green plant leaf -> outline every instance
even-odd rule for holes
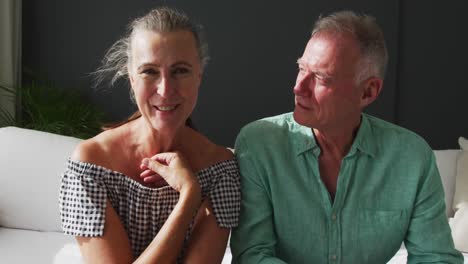
[[[0,85],[0,91],[4,91],[14,100],[17,92],[21,99],[22,117],[20,121],[15,121],[12,115],[0,106],[0,123],[6,123],[11,125],[59,134],[81,138],[88,138],[100,133],[104,115],[102,111],[88,101],[81,92],[76,89],[61,87],[56,87],[51,81],[33,81],[29,84],[26,84],[15,90],[4,85]]]
[[[15,119],[11,113],[3,108],[4,107],[0,107],[0,125],[5,126],[13,126],[17,125],[15,121]]]

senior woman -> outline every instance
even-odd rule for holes
[[[238,166],[232,154],[226,147],[218,146],[190,126],[190,116],[195,106],[204,66],[207,60],[206,47],[198,27],[184,14],[168,7],[155,9],[132,22],[127,36],[115,43],[109,50],[97,75],[113,73],[113,81],[122,76],[129,78],[132,96],[138,107],[139,111],[127,120],[78,145],[68,161],[62,180],[59,198],[62,226],[65,233],[76,236],[84,261],[88,263],[220,263],[223,257],[230,230],[237,225],[240,199]]]

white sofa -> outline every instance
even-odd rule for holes
[[[60,220],[58,210],[58,190],[61,176],[67,159],[74,147],[80,140],[75,138],[13,127],[0,128],[0,263],[82,263],[78,247],[73,237],[61,234]],[[439,150],[435,151],[437,162],[442,178],[446,195],[447,212],[449,216],[453,216],[452,203],[454,194],[457,157],[461,150]],[[406,263],[406,252],[403,248],[389,263]],[[231,255],[228,247],[223,263],[230,263]],[[468,254],[465,254],[465,263],[468,263]]]

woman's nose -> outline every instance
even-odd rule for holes
[[[165,76],[161,76],[159,83],[157,85],[157,92],[160,96],[165,97],[171,96],[175,91],[175,87],[172,80],[169,78]]]

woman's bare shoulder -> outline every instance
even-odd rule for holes
[[[226,147],[218,145],[215,145],[215,149],[214,147],[213,152],[214,157],[219,157],[219,161],[221,162],[222,161],[234,159],[234,157],[233,150],[230,149]]]
[[[205,157],[207,163],[213,164],[228,160],[234,159],[233,151],[226,147],[216,144],[210,140],[205,136],[201,134],[198,134],[199,141],[195,144],[201,157]]]
[[[108,153],[110,152],[115,141],[115,134],[109,131],[105,131],[92,138],[81,141],[75,148],[71,155],[71,159],[78,161],[90,163],[98,165],[106,166],[108,162],[107,161]]]

